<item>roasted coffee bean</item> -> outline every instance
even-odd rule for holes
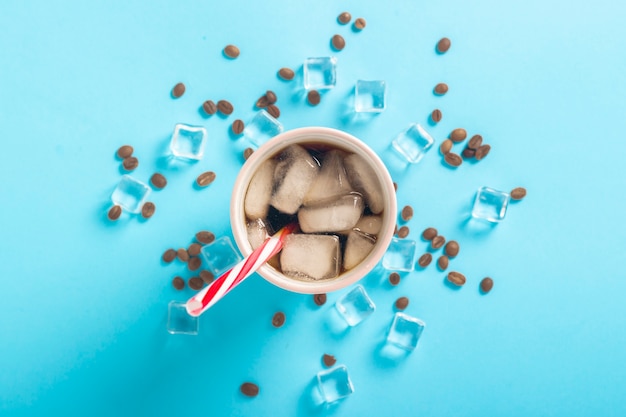
[[[270,104],[268,99],[266,95],[264,95],[260,97],[255,104],[256,107],[259,108],[265,108]]]
[[[142,217],[146,219],[147,219],[153,216],[155,212],[156,208],[154,203],[150,202],[146,202],[142,207],[141,212]]]
[[[466,139],[467,135],[467,133],[465,129],[461,128],[456,128],[450,133],[449,137],[453,142],[457,143],[461,142]]]
[[[223,114],[225,115],[229,115],[233,113],[234,108],[232,104],[229,101],[225,100],[219,100],[217,104],[217,110]]]
[[[513,189],[510,193],[510,195],[511,199],[516,200],[520,200],[524,198],[526,196],[527,192],[525,188],[521,187],[518,187]]]
[[[216,174],[212,171],[206,171],[198,176],[196,180],[197,185],[200,187],[205,187],[209,185],[215,180],[216,176]]]
[[[177,256],[180,261],[184,262],[188,262],[189,258],[189,255],[186,249],[185,248],[181,248],[177,250]]]
[[[254,153],[254,149],[253,149],[249,147],[245,149],[244,148],[243,154],[244,160],[246,160]]]
[[[483,293],[487,293],[490,292],[493,287],[493,281],[490,277],[486,277],[481,280],[480,284],[480,288]]]
[[[335,50],[340,51],[344,49],[345,45],[345,39],[340,35],[336,34],[332,37],[331,42],[332,46]]]
[[[314,294],[313,297],[314,303],[319,306],[321,306],[325,304],[327,300],[327,296],[325,293],[322,293],[318,294]]]
[[[310,105],[315,106],[319,104],[321,100],[321,96],[320,93],[316,90],[310,90],[307,94],[307,99]]]
[[[398,184],[395,182],[393,182],[394,190],[395,191],[397,192],[398,188]]]
[[[455,271],[452,271],[448,273],[447,278],[450,282],[458,286],[462,286],[466,283],[466,279],[464,275],[460,273]]]
[[[446,139],[441,143],[440,148],[440,152],[444,155],[450,152],[453,146],[453,142],[449,139]]]
[[[172,283],[175,289],[180,290],[182,290],[185,286],[185,282],[182,277],[178,276],[177,276],[173,278]]]
[[[240,386],[240,390],[243,395],[250,397],[256,397],[259,393],[259,389],[258,385],[255,384],[250,382],[245,382]]]
[[[237,119],[232,123],[231,128],[232,132],[236,135],[241,135],[239,134],[243,133],[244,127],[244,123],[241,119]]]
[[[214,274],[207,270],[201,270],[199,274],[200,278],[207,284],[209,284],[213,282],[215,278],[214,275]]]
[[[187,264],[188,268],[190,271],[194,271],[198,270],[201,266],[202,262],[200,258],[196,256],[191,256]]]
[[[171,93],[173,98],[178,98],[182,96],[185,93],[186,89],[185,85],[181,82],[178,82],[173,88]]]
[[[225,55],[229,58],[233,59],[237,58],[240,54],[240,51],[238,47],[234,45],[227,45],[224,49],[223,51]]]
[[[279,311],[275,313],[272,319],[272,325],[277,328],[281,327],[284,325],[285,321],[286,318],[284,313]]]
[[[443,95],[447,93],[448,91],[448,85],[445,83],[439,83],[435,86],[434,90],[435,94],[439,95]]]
[[[203,109],[208,115],[212,115],[216,113],[218,109],[217,110],[217,105],[212,100],[208,100],[203,103]]]
[[[442,114],[441,110],[437,109],[436,109],[432,111],[431,116],[431,120],[435,123],[437,123],[441,121],[442,119]]]
[[[350,22],[352,17],[350,13],[348,12],[342,12],[338,17],[338,21],[339,23],[344,25],[349,23]]]
[[[456,257],[459,253],[460,247],[457,241],[453,240],[450,240],[452,241],[447,242],[445,246],[444,251],[446,255],[452,258]]]
[[[197,241],[203,244],[208,244],[214,241],[215,240],[215,236],[212,232],[208,231],[200,231],[196,233],[195,237]]]
[[[399,297],[395,302],[395,306],[397,310],[404,310],[409,304],[409,298],[407,297]]]
[[[468,148],[475,150],[477,150],[482,144],[483,139],[481,135],[477,134],[471,137],[467,145]]]
[[[438,234],[438,230],[432,227],[429,227],[423,231],[422,236],[424,239],[429,241],[435,238]]]
[[[292,69],[284,67],[278,71],[278,75],[281,79],[286,80],[288,81],[293,79],[295,75],[295,73]]]
[[[397,234],[399,238],[406,238],[409,234],[409,227],[405,226],[403,226],[398,229]]]
[[[171,248],[165,251],[162,256],[162,260],[167,263],[169,263],[173,261],[177,256],[177,251]]]
[[[433,249],[437,249],[441,248],[444,244],[446,240],[444,239],[446,238],[440,235],[438,235],[434,237],[431,242],[431,246]]]
[[[125,159],[131,156],[134,151],[133,147],[129,145],[123,145],[118,149],[116,153],[119,158],[121,159]]]
[[[200,277],[194,276],[195,277],[191,277],[188,281],[188,286],[193,290],[197,291],[203,288],[204,282]]]
[[[112,221],[114,221],[118,220],[121,215],[122,211],[122,210],[121,206],[117,205],[113,205],[109,210],[107,214],[108,219]]]
[[[449,166],[456,167],[460,166],[462,164],[462,160],[461,156],[457,154],[452,152],[449,152],[444,155],[444,160]]]
[[[353,24],[354,28],[355,29],[359,31],[365,28],[366,26],[366,20],[363,18],[357,18]]]
[[[424,253],[418,260],[418,265],[423,268],[427,267],[432,261],[432,255],[429,253]]]
[[[449,263],[449,259],[448,256],[444,255],[442,255],[438,258],[437,263],[438,267],[443,271],[447,269]]]
[[[122,165],[124,169],[128,171],[132,171],[138,167],[139,163],[138,159],[135,157],[131,156],[126,158],[122,161]]]
[[[400,280],[400,276],[397,272],[393,272],[389,275],[388,279],[391,285],[395,286],[399,284]]]
[[[328,367],[332,367],[336,362],[336,358],[332,355],[326,354],[324,354],[322,358],[322,363],[323,361],[324,366]]]
[[[490,145],[486,144],[485,145],[481,145],[476,151],[475,158],[478,160],[480,160],[487,156],[488,152],[489,153],[491,148]]]
[[[277,98],[276,94],[272,91],[271,90],[267,90],[265,96],[267,98],[268,104],[273,104],[277,102]]]
[[[401,217],[404,222],[411,220],[414,214],[413,208],[409,205],[405,205],[407,206],[404,206],[401,212]]]
[[[156,173],[151,176],[150,181],[154,188],[159,189],[163,189],[167,184],[167,180],[163,175],[159,173]]]
[[[271,104],[267,106],[267,111],[272,117],[276,118],[276,119],[280,117],[280,110],[276,105],[272,104]]]
[[[451,45],[451,42],[449,38],[445,37],[438,41],[436,48],[438,52],[443,54],[443,53],[447,52]]]
[[[468,147],[467,147],[462,151],[461,156],[466,159],[470,159],[474,157],[476,153],[476,151],[475,150]]]
[[[187,251],[190,256],[198,256],[200,253],[202,247],[200,244],[196,243],[191,243],[187,250]]]

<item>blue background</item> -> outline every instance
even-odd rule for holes
[[[196,1],[4,1],[0,6],[0,126],[3,160],[0,166],[0,296],[0,416],[67,415],[186,415],[235,416],[353,415],[557,416],[626,414],[626,325],[624,257],[626,242],[624,185],[626,65],[625,3],[608,0],[589,1],[341,1],[200,2]],[[391,288],[382,272],[371,274],[362,281],[378,308],[369,320],[341,335],[329,327],[337,292],[319,309],[309,296],[284,292],[254,275],[203,316],[198,337],[172,336],[165,331],[167,302],[187,299],[192,291],[176,292],[171,285],[173,275],[191,276],[182,264],[163,265],[159,257],[168,247],[187,247],[198,230],[209,229],[219,236],[229,235],[228,200],[247,143],[228,134],[234,119],[251,120],[256,99],[268,89],[276,91],[285,129],[311,125],[333,126],[358,136],[384,156],[391,138],[413,121],[425,125],[439,144],[454,127],[482,134],[493,150],[485,160],[448,169],[435,148],[418,164],[401,172],[390,165],[398,190],[398,206],[413,205],[416,216],[408,223],[420,253],[428,247],[418,236],[429,225],[461,243],[461,252],[449,268],[465,272],[469,282],[459,290],[451,289],[435,266],[404,275],[400,285]],[[122,174],[114,151],[125,142],[133,145],[141,165],[132,175],[145,182],[158,169],[168,177],[168,187],[151,195],[158,211],[148,222],[126,217],[111,225],[105,218],[111,192]],[[331,55],[338,57],[338,82],[317,107],[307,105],[299,83],[279,81],[275,72],[284,65],[298,70],[306,57]],[[406,312],[428,323],[416,352],[393,362],[380,354],[396,297],[411,297]],[[331,409],[315,408],[308,399],[323,352],[332,354],[349,369],[356,393]],[[511,206],[504,222],[485,231],[466,222],[476,188],[485,185],[506,191],[520,185],[528,188],[528,198]],[[163,158],[174,123],[202,124],[210,133],[205,159],[190,167],[164,169]],[[382,79],[388,82],[388,108],[377,117],[355,118],[349,110],[356,79]],[[198,108],[207,99],[228,99],[236,106],[233,116],[204,118]],[[360,34],[336,22],[336,16],[345,10],[368,21]],[[205,190],[194,189],[193,179],[206,169],[216,171],[218,180]],[[249,380],[261,385],[261,395],[252,399],[241,396],[238,385]],[[488,274],[496,283],[490,295],[480,295],[477,283]],[[242,49],[238,60],[226,60],[220,51],[231,42]],[[346,37],[346,49],[334,53],[328,44],[336,32]],[[271,316],[279,309],[288,315],[284,328],[272,329]],[[435,44],[443,35],[453,40],[446,55],[436,55]],[[183,80],[188,92],[178,101],[170,98],[171,87]],[[447,82],[451,91],[441,98],[431,94],[436,83]],[[444,119],[435,127],[427,122],[433,108],[442,109]]]

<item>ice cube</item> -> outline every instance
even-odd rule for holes
[[[425,323],[419,319],[400,312],[395,314],[395,315],[387,335],[387,342],[395,346],[408,351],[414,350],[425,327]]]
[[[350,194],[337,199],[325,202],[319,202],[314,205],[308,206],[303,206],[298,212],[298,220],[301,230],[306,233],[330,232],[350,229],[355,226],[363,213],[364,205],[363,200],[359,194]]]
[[[326,153],[321,163],[321,168],[315,180],[312,184],[304,198],[303,202],[305,205],[332,198],[348,194],[352,191],[352,187],[348,180],[346,171],[343,162],[344,153],[337,150],[332,150]]]
[[[414,270],[416,251],[416,243],[414,240],[406,239],[400,239],[393,237],[383,259],[382,263],[384,268],[388,270],[409,272]]]
[[[347,368],[343,365],[340,365],[332,369],[322,371],[317,374],[318,386],[322,400],[326,403],[330,404],[346,397],[354,392],[354,387],[349,377]]]
[[[261,219],[254,220],[249,220],[247,223],[247,232],[248,240],[253,250],[260,246],[265,240],[269,236],[267,228],[263,220]]]
[[[123,175],[111,196],[113,203],[120,206],[125,210],[132,213],[139,213],[143,205],[146,201],[151,191],[150,187],[144,183],[135,179],[128,175]]]
[[[357,231],[353,231],[348,235],[343,258],[343,266],[346,271],[356,266],[367,257],[373,248],[376,242],[376,240],[370,236],[364,234]]]
[[[203,257],[208,270],[213,273],[215,277],[218,277],[234,266],[243,259],[239,253],[234,247],[231,240],[228,236],[223,236],[204,246],[201,250],[201,254]]]
[[[369,164],[360,156],[356,154],[352,154],[343,159],[350,182],[356,190],[363,194],[366,203],[374,214],[380,214],[384,208],[384,203],[382,190],[378,179],[375,172]]]
[[[270,200],[270,204],[281,212],[294,215],[302,203],[305,195],[318,173],[319,167],[318,163],[304,148],[299,145],[291,145],[283,151],[276,166],[274,173],[274,180],[273,193]]]
[[[270,139],[283,131],[283,127],[281,123],[272,116],[266,111],[262,109],[245,125],[243,134],[251,143],[258,147]]]
[[[427,151],[432,147],[434,140],[422,126],[418,124],[411,124],[407,129],[396,136],[392,141],[392,145],[395,150],[409,162],[414,164],[419,162]]]
[[[280,254],[280,261],[282,272],[286,275],[301,279],[309,279],[316,280],[333,278],[339,275],[340,253],[339,237],[332,235],[296,234],[288,235],[285,240],[283,248]]]
[[[379,113],[385,110],[386,104],[386,85],[385,81],[373,81],[357,80],[355,87],[355,96],[354,103],[355,111],[358,112]]]
[[[481,187],[477,192],[473,207],[472,214],[473,217],[479,219],[486,220],[490,222],[499,222],[504,219],[510,199],[510,195],[508,193],[500,191],[487,187]]]
[[[375,310],[375,305],[361,285],[357,285],[349,292],[336,301],[335,306],[340,315],[345,319],[349,326],[356,326],[371,315]]]
[[[332,57],[320,57],[318,58],[307,58],[304,63],[303,69],[304,87],[306,90],[317,89],[315,90],[329,89],[334,87],[336,83],[336,58]]]
[[[258,219],[267,217],[272,192],[274,171],[277,163],[274,159],[269,159],[261,164],[261,165],[253,176],[247,190],[244,202],[244,211],[249,219]]]
[[[183,124],[176,124],[170,143],[170,150],[174,156],[183,159],[198,160],[202,159],[207,135],[207,130],[203,127],[194,126]]]
[[[373,236],[375,236],[379,234],[382,227],[382,220],[381,216],[375,215],[367,215],[361,217],[361,218],[354,227],[354,230]]]
[[[171,334],[175,334],[198,335],[199,321],[197,316],[192,316],[188,314],[185,303],[171,301],[168,306],[168,310],[167,331]]]

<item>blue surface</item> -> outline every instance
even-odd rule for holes
[[[626,3],[614,1],[407,1],[193,2],[189,1],[105,2],[6,0],[0,5],[2,163],[0,167],[0,266],[3,304],[0,319],[0,416],[208,415],[213,416],[403,415],[625,416],[626,326],[624,255],[626,248],[624,181],[626,68]],[[449,267],[466,273],[469,282],[458,291],[449,286],[435,266],[405,275],[400,285],[392,288],[379,273],[361,280],[378,310],[359,326],[341,334],[331,330],[332,304],[343,292],[329,295],[328,304],[318,309],[309,296],[288,293],[254,276],[201,317],[199,337],[171,336],[165,331],[167,302],[189,298],[191,291],[175,292],[170,283],[175,274],[190,275],[180,264],[163,265],[159,258],[166,248],[188,246],[197,230],[210,229],[218,236],[229,235],[228,199],[246,144],[228,134],[233,119],[251,120],[255,100],[268,89],[276,91],[285,129],[317,124],[342,129],[360,137],[385,157],[389,140],[414,121],[425,125],[438,144],[456,126],[482,135],[493,150],[485,160],[452,170],[444,166],[434,147],[419,164],[401,172],[394,168],[399,207],[410,203],[415,209],[409,239],[429,225],[460,242],[461,252]],[[141,163],[133,175],[145,181],[158,169],[168,176],[168,188],[151,194],[158,211],[148,222],[125,218],[113,225],[104,220],[110,194],[122,175],[114,151],[124,143],[132,144]],[[337,55],[338,83],[317,108],[308,106],[298,85],[277,80],[276,71],[283,66],[299,68],[306,57]],[[393,302],[402,295],[411,297],[406,311],[427,323],[418,348],[404,359],[390,360],[381,354],[384,334],[394,315]],[[524,185],[528,198],[511,206],[504,222],[487,230],[476,230],[466,221],[476,189],[484,185],[504,190]],[[307,399],[325,352],[347,366],[356,392],[332,409],[315,409]],[[191,166],[167,168],[163,159],[173,127],[178,122],[205,125],[210,136],[205,159]],[[388,106],[378,117],[355,118],[348,108],[356,79],[386,79]],[[198,109],[206,98],[230,100],[236,106],[233,116],[204,118]],[[335,22],[344,9],[368,21],[361,34]],[[217,172],[217,180],[203,191],[192,187],[196,175],[208,169]],[[254,399],[242,397],[237,388],[244,381],[258,382],[262,392]],[[452,39],[452,47],[446,55],[435,54],[435,42],[444,35]],[[238,60],[226,60],[220,50],[231,42],[242,49]],[[493,276],[495,287],[486,297],[477,291],[480,278]],[[342,52],[330,51],[330,37],[337,32],[347,39]],[[270,317],[279,309],[288,315],[284,328],[273,329]],[[176,101],[169,96],[173,84],[184,81],[188,92]],[[427,123],[432,109],[441,108],[444,119],[435,127]],[[443,98],[431,94],[436,83],[447,82],[451,89]]]

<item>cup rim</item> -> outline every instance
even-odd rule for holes
[[[248,185],[254,173],[265,160],[287,146],[296,143],[301,143],[304,139],[336,146],[358,154],[366,159],[373,167],[381,184],[385,206],[383,212],[383,222],[376,246],[361,263],[349,271],[343,273],[336,279],[316,281],[302,281],[288,277],[266,264],[260,267],[257,272],[266,280],[279,287],[293,292],[311,294],[332,292],[346,287],[358,281],[374,269],[385,253],[392,239],[396,222],[397,205],[394,185],[388,170],[378,155],[364,142],[352,135],[338,129],[323,127],[302,127],[280,133],[259,147],[243,165],[235,181],[231,198],[230,221],[235,243],[245,258],[253,251],[248,239],[243,204]]]

